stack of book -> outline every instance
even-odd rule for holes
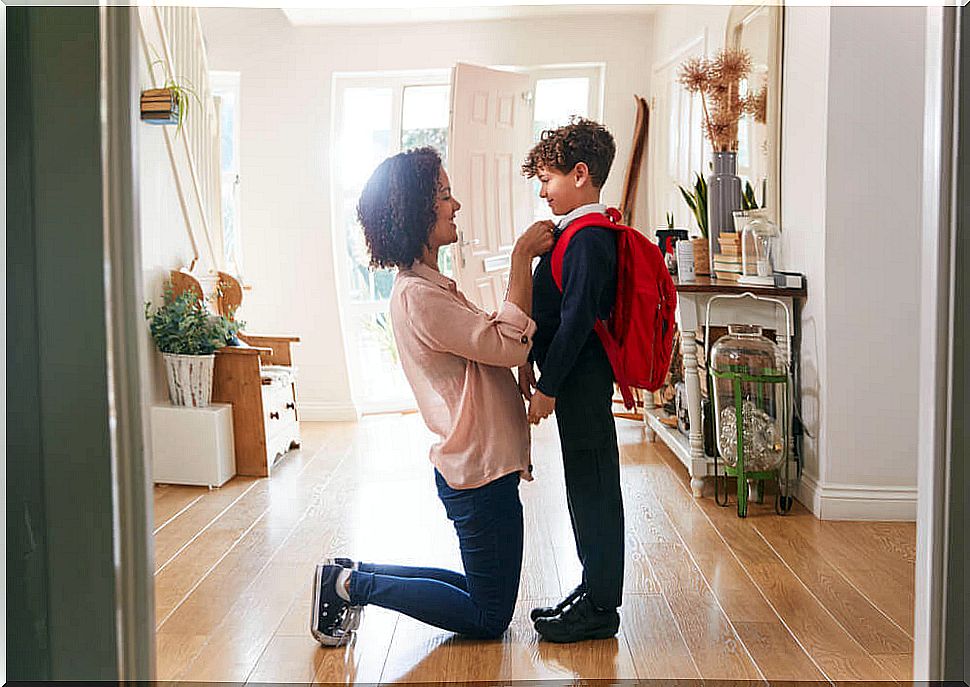
[[[141,92],[141,120],[155,124],[177,124],[179,120],[179,111],[178,102],[172,89],[151,89]]]
[[[718,237],[720,253],[714,256],[714,269],[716,278],[727,281],[737,282],[742,272],[742,258],[740,248],[740,236],[736,233],[725,233]]]

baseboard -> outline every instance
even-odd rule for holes
[[[891,487],[843,484],[820,484],[810,476],[803,474],[799,486],[797,498],[821,520],[900,521],[915,521],[917,510],[917,487]]]
[[[298,412],[300,421],[317,421],[328,422],[343,421],[357,421],[360,417],[359,411],[355,404],[348,402],[308,401],[310,402],[298,402]]]

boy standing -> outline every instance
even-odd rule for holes
[[[606,227],[588,226],[571,238],[563,259],[561,292],[554,282],[550,252],[542,256],[534,272],[533,317],[537,325],[529,364],[519,368],[519,385],[529,402],[529,421],[536,424],[555,410],[563,456],[568,507],[583,575],[578,587],[556,606],[532,609],[536,629],[546,641],[565,642],[612,637],[618,632],[624,564],[624,524],[619,469],[619,455],[612,411],[613,375],[608,357],[594,330],[595,320],[608,318],[615,301],[617,252],[614,231]],[[541,194],[557,217],[557,239],[570,223],[585,214],[607,210],[599,198],[616,152],[613,137],[602,125],[581,118],[557,129],[543,132],[540,142],[531,150],[521,170],[528,177],[539,177]],[[536,383],[532,363],[537,364],[542,375]]]

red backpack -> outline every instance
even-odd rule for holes
[[[621,215],[615,208],[608,208],[606,214],[591,213],[574,220],[560,237],[553,251],[551,264],[554,281],[561,292],[563,261],[568,243],[577,232],[589,225],[613,229],[617,235],[617,278],[616,303],[608,321],[597,320],[594,327],[605,349],[627,408],[633,408],[634,402],[631,387],[642,388],[652,392],[660,388],[665,380],[672,354],[676,294],[673,283],[658,247],[635,229],[617,223]]]

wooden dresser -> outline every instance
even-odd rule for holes
[[[257,336],[240,334],[239,338],[251,347],[225,347],[217,351],[215,364],[212,397],[213,402],[231,403],[233,407],[233,424],[236,470],[237,474],[251,476],[268,476],[276,460],[290,449],[299,446],[301,441],[296,407],[295,372],[292,367],[290,345],[299,341],[297,336]]]

